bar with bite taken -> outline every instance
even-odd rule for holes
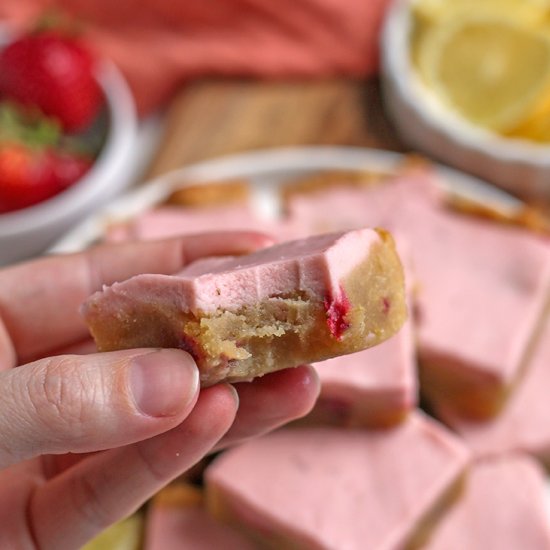
[[[83,307],[83,313],[100,351],[143,347],[172,347],[184,349],[193,356],[200,370],[202,386],[208,386],[223,381],[244,381],[277,370],[365,349],[386,340],[400,329],[407,315],[406,309],[403,270],[391,236],[383,230],[364,229],[345,233],[328,234],[284,243],[243,256],[216,263],[207,274],[183,273],[176,275],[143,274],[105,288],[90,297]]]

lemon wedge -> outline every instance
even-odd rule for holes
[[[449,107],[472,122],[500,133],[512,133],[527,121],[538,117],[550,109],[550,39],[543,33],[529,29],[508,19],[470,13],[451,19],[446,19],[426,31],[417,46],[416,59],[420,73],[425,82],[440,98]]]

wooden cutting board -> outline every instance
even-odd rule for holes
[[[299,145],[336,145],[361,146],[399,151],[406,150],[384,112],[380,87],[377,79],[362,81],[343,79],[287,81],[215,80],[198,81],[183,87],[173,100],[167,112],[166,132],[146,177],[148,179],[184,165],[222,155],[259,149]]]

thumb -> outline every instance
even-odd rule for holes
[[[107,353],[102,353],[83,356],[67,355],[43,359],[11,370],[0,372],[0,468],[38,455],[96,451],[128,444],[151,437],[177,426],[192,410],[199,393],[199,376],[197,367],[189,354],[178,350],[159,350],[136,349]]]

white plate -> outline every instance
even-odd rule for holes
[[[323,147],[319,146],[269,150],[224,157],[197,164],[168,173],[121,197],[79,225],[56,244],[50,251],[56,253],[74,252],[87,247],[102,236],[108,221],[128,219],[156,204],[168,195],[173,188],[180,186],[184,181],[203,182],[239,178],[245,178],[253,183],[253,199],[260,213],[269,217],[275,216],[278,209],[278,196],[275,191],[286,180],[324,170],[366,169],[378,172],[391,172],[407,159],[401,154],[379,150],[347,147]],[[506,212],[521,206],[521,202],[504,192],[480,180],[452,169],[436,165],[442,185],[460,195],[487,204],[495,205]]]

